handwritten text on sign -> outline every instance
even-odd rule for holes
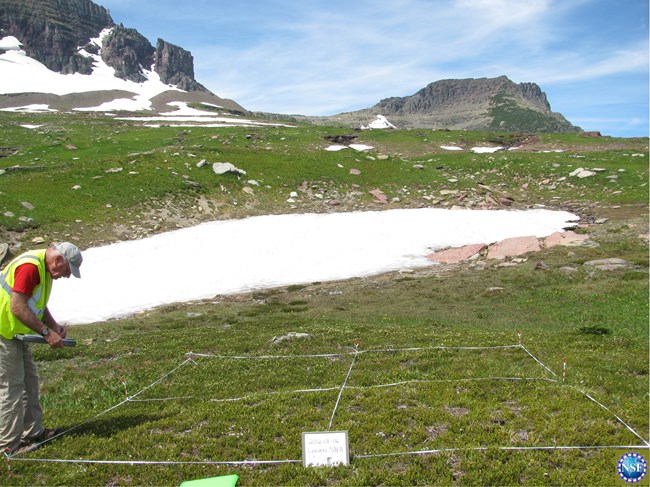
[[[303,432],[303,466],[333,466],[341,464],[349,465],[348,431],[333,431],[329,432]]]

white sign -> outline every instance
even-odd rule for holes
[[[340,464],[349,465],[349,456],[348,431],[331,431],[329,432],[303,432],[302,440],[303,446],[303,464],[305,467],[310,466],[335,466]]]

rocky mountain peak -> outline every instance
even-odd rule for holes
[[[134,29],[126,28],[120,25],[113,28],[109,34],[105,37],[102,43],[101,56],[105,63],[109,66],[115,68],[115,76],[124,79],[140,83],[146,81],[146,77],[142,74],[142,68],[151,70],[153,68],[155,51],[147,39]]]
[[[39,61],[50,70],[64,74],[91,74],[93,60],[84,53],[97,54],[99,49],[91,40],[98,38],[103,31],[110,28],[110,33],[103,38],[101,49],[102,60],[109,66],[115,69],[115,77],[140,83],[147,79],[144,70],[155,70],[163,83],[174,85],[183,90],[211,93],[194,79],[193,57],[189,51],[159,39],[155,49],[147,39],[134,29],[115,24],[108,11],[90,0],[0,0],[0,37],[12,36],[18,39],[28,56]]]
[[[552,112],[546,95],[537,84],[529,82],[516,84],[504,75],[494,78],[445,79],[431,83],[410,96],[385,98],[371,108],[337,115],[330,118],[352,124],[362,124],[380,114],[385,117],[398,128],[426,128],[460,130],[488,130],[534,132],[580,132],[580,128],[574,126],[558,113]]]
[[[431,83],[414,94],[406,97],[394,97],[382,100],[372,108],[388,115],[415,114],[430,114],[441,109],[465,105],[467,109],[489,102],[502,93],[519,99],[541,111],[550,112],[550,107],[545,95],[536,83],[528,83],[516,84],[504,76],[495,78],[463,79],[450,79],[442,80]]]
[[[87,74],[92,70],[91,60],[78,53],[80,46],[84,46],[103,29],[114,25],[112,18],[106,9],[88,0],[0,0],[0,37],[13,36],[20,40],[27,55],[37,60],[53,71],[68,74],[76,73]]]
[[[161,81],[168,84],[172,84],[185,91],[209,91],[194,79],[194,72],[193,57],[189,51],[160,39],[158,39],[155,51],[155,71],[159,74]]]

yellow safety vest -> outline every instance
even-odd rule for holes
[[[0,275],[0,335],[7,339],[13,339],[15,334],[31,334],[35,332],[24,324],[12,313],[10,308],[15,278],[15,270],[22,264],[31,263],[38,267],[40,282],[35,288],[28,304],[31,311],[42,320],[50,295],[52,287],[52,276],[46,271],[45,258],[46,249],[25,252],[9,263]]]

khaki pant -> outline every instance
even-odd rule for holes
[[[22,439],[36,438],[44,431],[42,413],[39,401],[39,384],[37,368],[32,356],[30,345],[15,339],[9,341],[0,335],[0,452],[6,448],[15,449]]]

